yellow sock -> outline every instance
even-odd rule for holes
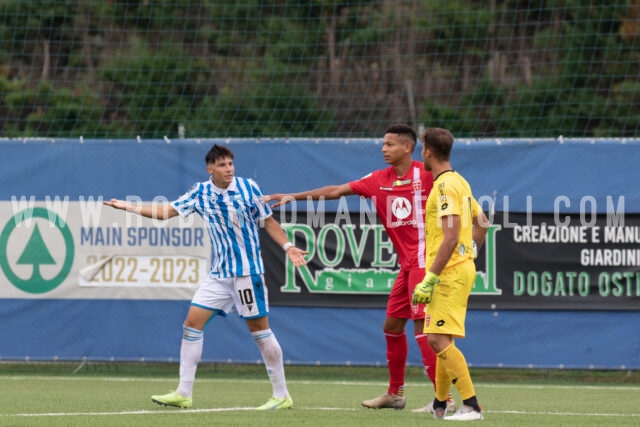
[[[446,400],[446,396],[443,388],[442,393],[440,383],[438,381],[439,370],[444,369],[448,379],[455,386],[463,400],[470,398],[475,396],[475,391],[473,386],[465,357],[460,350],[456,348],[454,342],[444,350],[438,354],[436,376],[437,386],[437,392],[436,397],[440,400]]]
[[[436,363],[436,376],[435,380],[436,394],[436,398],[440,401],[446,401],[449,395],[451,387],[451,380],[448,375],[444,365],[438,356]]]

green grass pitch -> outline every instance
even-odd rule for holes
[[[171,391],[177,384],[177,364],[66,364],[0,363],[0,426],[154,426],[294,426],[420,426],[442,422],[424,414],[411,413],[411,409],[423,406],[434,396],[431,385],[416,366],[408,369],[406,386],[407,406],[403,411],[364,409],[359,401],[377,396],[386,390],[386,368],[287,366],[288,386],[295,403],[294,409],[271,412],[257,412],[252,409],[270,398],[271,390],[263,365],[201,364],[194,391],[194,407],[189,410],[162,407],[151,403],[150,395]],[[640,372],[580,372],[508,370],[482,370],[472,369],[476,391],[485,414],[484,425],[517,426],[565,426],[640,425]],[[454,392],[455,399],[459,404],[460,397]]]

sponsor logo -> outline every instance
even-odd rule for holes
[[[411,183],[411,179],[406,179],[408,180],[396,180],[393,182],[393,186],[395,187],[407,185]]]
[[[402,220],[410,216],[412,211],[412,207],[410,201],[403,197],[398,197],[393,200],[391,208],[392,212],[397,219]]]
[[[67,224],[56,213],[45,208],[34,208],[20,211],[6,223],[0,235],[0,266],[9,281],[17,288],[28,293],[39,294],[51,291],[60,285],[70,273],[74,259],[74,240]],[[61,239],[64,243],[65,251],[64,258],[54,257],[47,244],[48,240]],[[9,258],[11,253],[20,254],[15,260]],[[50,227],[45,228],[45,220]],[[43,274],[43,269],[47,270],[47,274]],[[41,228],[46,231],[43,236]],[[57,268],[50,267],[63,264]]]

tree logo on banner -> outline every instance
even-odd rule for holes
[[[70,273],[74,259],[74,243],[72,235],[64,220],[54,212],[47,209],[37,207],[18,212],[8,221],[0,235],[0,267],[10,282],[19,289],[25,292],[33,294],[39,294],[51,291],[61,284]],[[65,250],[65,255],[63,260],[57,262],[41,231],[42,221],[34,221],[34,219],[43,219],[48,221],[51,231],[45,235],[59,234],[64,242]],[[19,254],[15,262],[10,262],[9,254]],[[20,233],[21,237],[11,237],[24,227],[25,231]],[[62,264],[58,270],[49,267]],[[49,274],[43,274],[42,267],[46,269]]]

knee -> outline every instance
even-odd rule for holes
[[[437,353],[439,353],[446,349],[450,343],[447,336],[445,336],[438,334],[428,334],[428,342],[432,349]]]
[[[387,332],[400,333],[404,331],[407,319],[403,319],[387,317],[384,322],[383,327],[383,332]]]

